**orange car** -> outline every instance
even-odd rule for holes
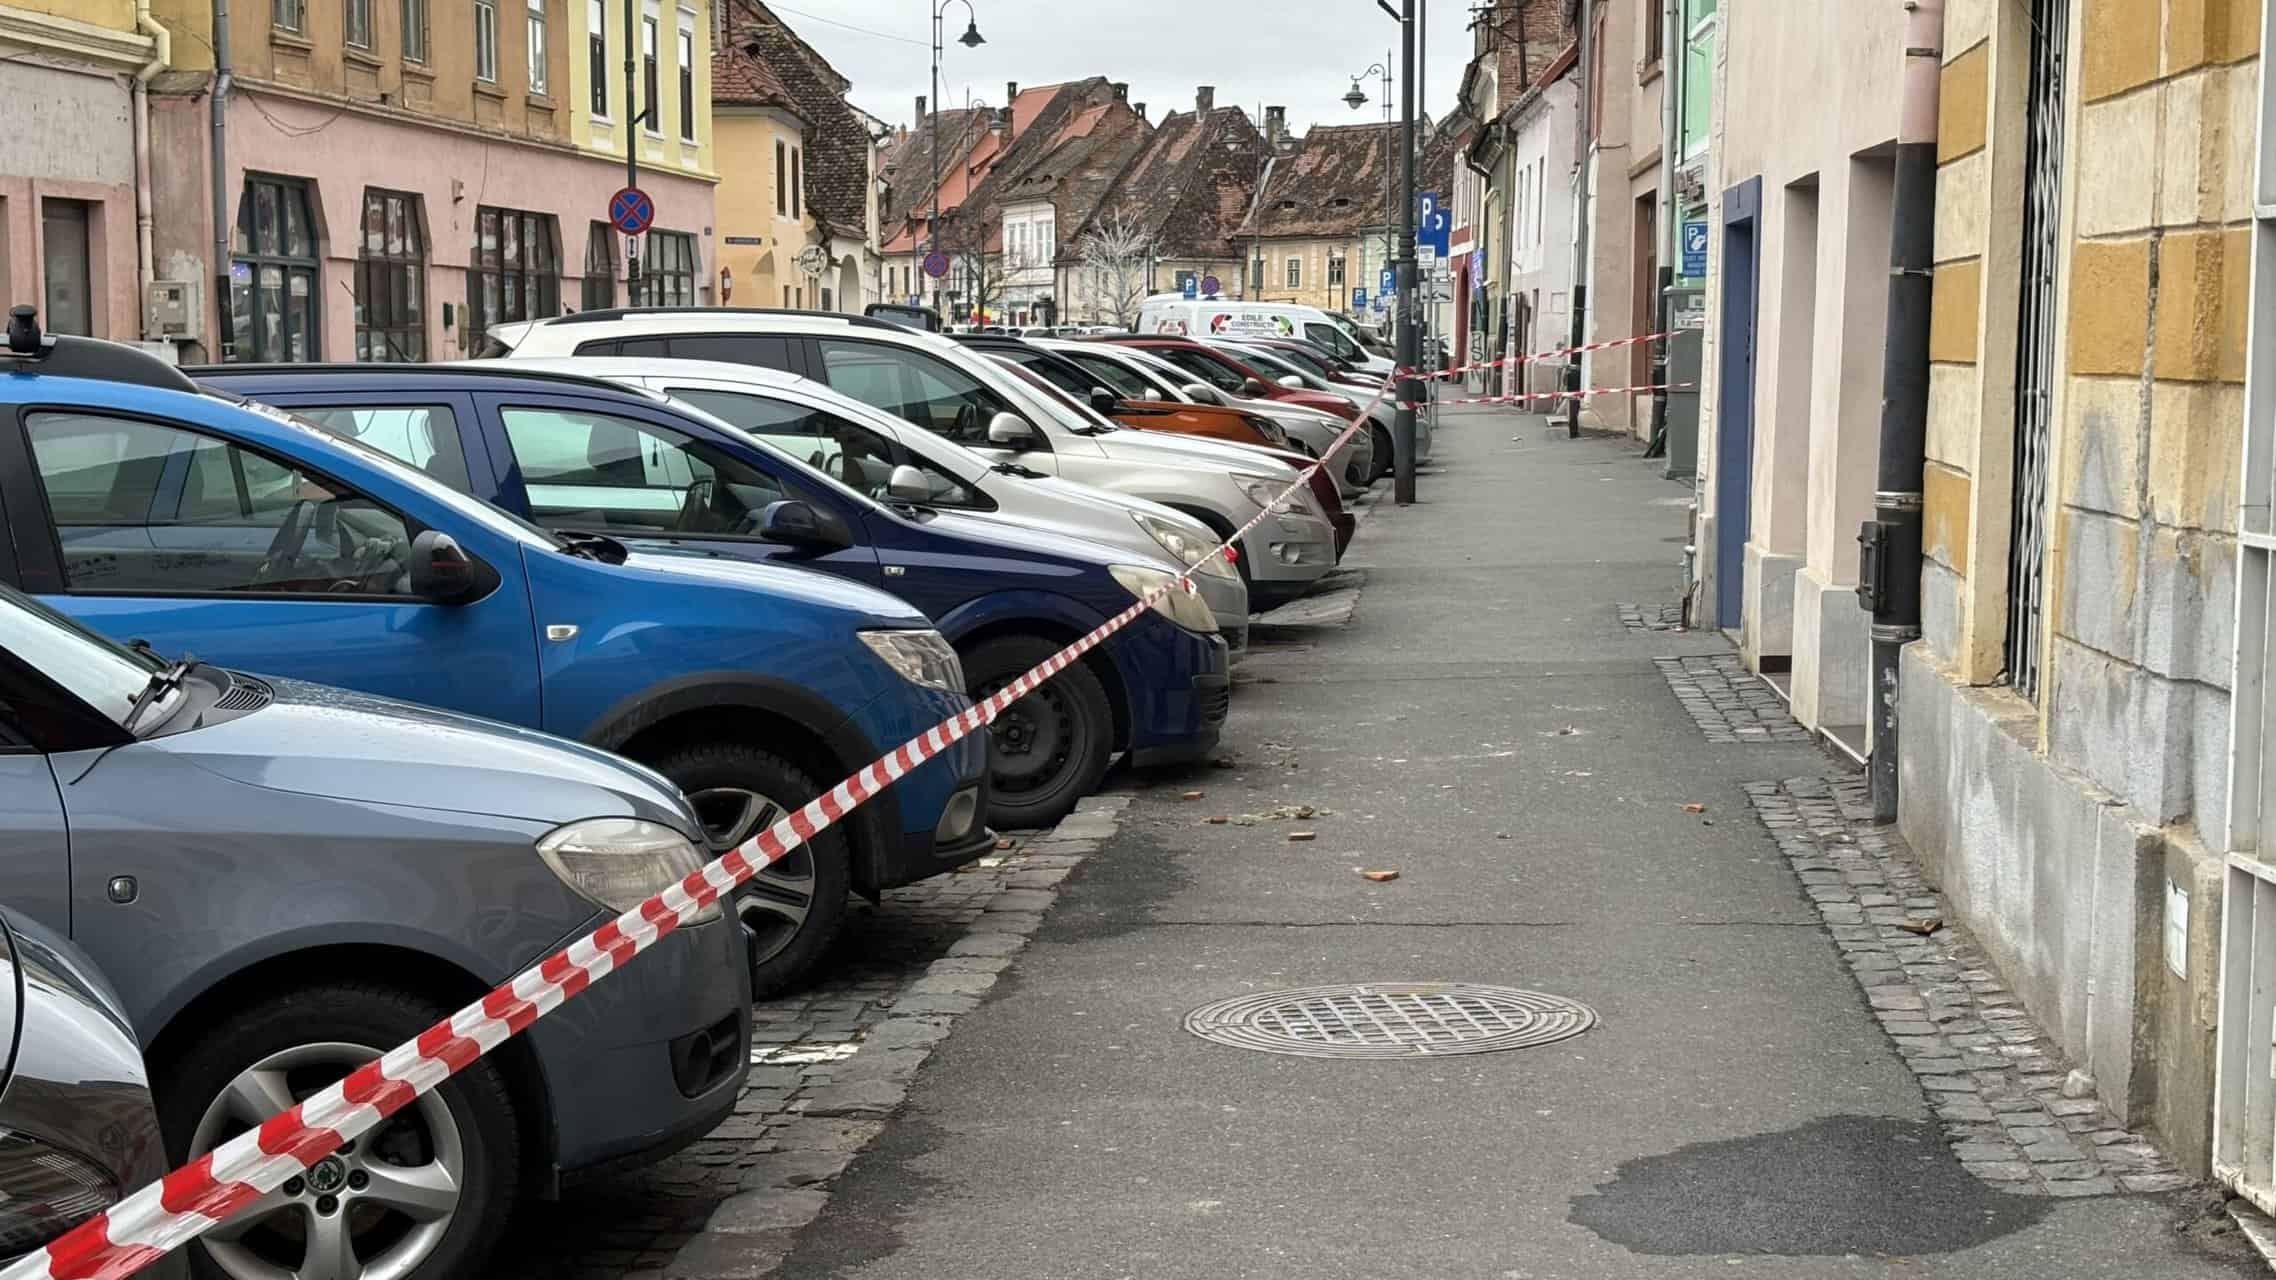
[[[986,354],[1011,361],[1052,386],[1080,400],[1115,421],[1132,428],[1173,432],[1229,442],[1284,450],[1290,447],[1282,427],[1264,416],[1225,406],[1121,398],[1067,358],[1008,335],[962,334],[954,339]]]

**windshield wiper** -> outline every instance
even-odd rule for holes
[[[1011,462],[999,462],[990,467],[993,472],[1023,478],[1049,478],[1046,473]]]
[[[578,557],[609,564],[622,564],[628,559],[629,551],[625,544],[609,536],[580,530],[553,530],[554,535],[562,542],[564,552]]]
[[[179,688],[185,677],[198,664],[193,654],[185,650],[179,659],[152,673],[142,690],[136,695],[122,724],[125,731],[133,735],[141,715],[167,692]],[[149,647],[136,641],[137,646],[147,652]]]

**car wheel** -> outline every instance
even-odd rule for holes
[[[1391,433],[1378,423],[1371,423],[1370,430],[1375,446],[1368,483],[1372,483],[1390,474],[1395,466],[1395,443]]]
[[[356,1277],[421,1280],[481,1274],[520,1197],[519,1131],[511,1091],[495,1060],[481,1059],[213,1229],[190,1247],[191,1269],[203,1280],[351,1280]],[[224,1020],[159,1071],[161,1123],[172,1155],[193,1160],[333,1083],[449,1014],[448,1007],[411,993],[383,986],[345,983],[295,990]]]
[[[801,982],[818,965],[843,924],[850,885],[850,858],[844,829],[832,827],[760,870],[731,897],[737,916],[749,930],[753,998],[775,995]],[[780,757],[747,744],[721,743],[682,749],[654,763],[656,767],[682,789],[703,824],[706,841],[713,857],[742,844],[818,794],[823,786]]]
[[[1070,812],[1078,800],[1094,791],[1107,768],[1112,748],[1113,718],[1107,694],[1095,673],[1078,660],[1004,710],[990,726],[990,824],[1007,830],[1047,827]],[[962,658],[972,696],[978,701],[996,692],[1054,653],[1060,646],[1041,638],[1011,636],[981,642]]]

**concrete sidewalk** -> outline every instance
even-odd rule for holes
[[[904,1106],[834,1187],[776,1275],[884,1280],[1477,1277],[1486,1280],[1653,1276],[2207,1277],[2265,1272],[2191,1251],[2172,1230],[2184,1195],[2010,1195],[1967,1171],[1754,805],[1769,784],[1839,772],[1817,746],[1768,731],[1709,742],[1709,719],[1754,725],[1759,708],[1663,659],[1725,654],[1721,638],[1627,626],[1676,601],[1683,497],[1624,441],[1553,437],[1538,417],[1450,409],[1417,507],[1377,509],[1350,555],[1366,582],[1350,622],[1278,634],[1243,662],[1228,739],[1239,765],[1147,782],[1111,839],[1068,878],[1036,941],[925,1063]],[[1181,1029],[1187,1011],[1225,996],[1317,984],[1455,979],[1553,992],[1588,1003],[1603,1021],[1578,1038],[1502,1054],[1357,1062],[1258,1053],[1206,1043]],[[1298,824],[1262,815],[1293,804],[1325,810]]]

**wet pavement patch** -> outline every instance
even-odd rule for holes
[[[1671,1256],[1768,1254],[1778,1256],[1911,1255],[1947,1253],[1976,1246],[2036,1223],[2054,1207],[2049,1200],[1996,1193],[1964,1170],[1947,1149],[1936,1123],[1863,1116],[1833,1116],[1782,1132],[1702,1144],[1624,1162],[1612,1180],[1572,1201],[1569,1220],[1635,1253]]]

